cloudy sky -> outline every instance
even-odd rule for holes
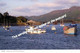
[[[0,13],[3,13],[7,11],[7,13],[8,11],[10,15],[17,16],[32,16],[36,15],[36,16],[44,14],[52,11],[55,10],[65,9],[70,7],[73,6],[80,6],[80,0],[0,0]]]

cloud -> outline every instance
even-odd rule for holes
[[[25,14],[30,16],[34,15],[38,15],[43,14],[45,10],[44,9],[40,9],[36,7],[17,7],[19,8],[15,8],[14,10],[25,15]]]
[[[33,5],[24,7],[18,7],[14,9],[16,11],[20,13],[24,13],[23,14],[31,16],[32,15],[40,15],[50,12],[54,10],[65,9],[75,5],[78,5],[79,4],[79,0],[64,0],[66,1],[62,0],[58,0],[54,2],[42,3],[38,2]],[[34,0],[36,1],[38,0]]]
[[[25,16],[25,14],[30,16],[37,15],[41,15],[52,11],[56,9],[61,9],[62,8],[61,5],[60,5],[53,3],[36,3],[35,5],[27,7],[18,7],[14,9],[16,11],[22,13],[24,13]]]
[[[25,2],[25,1],[37,2],[38,0],[17,0],[17,1],[24,1]],[[16,1],[16,0],[15,0]]]
[[[28,1],[39,1],[37,0],[25,0]]]
[[[47,13],[55,9],[59,9],[61,5],[59,5],[55,3],[35,3],[37,4],[27,7],[18,7],[14,9],[16,11],[22,13],[20,12],[29,13],[30,15],[34,14],[32,15],[38,15]],[[61,8],[62,8],[62,7],[61,6]]]
[[[35,6],[44,7],[45,6],[49,7],[53,7],[60,6],[59,4],[53,3],[36,3]]]
[[[8,4],[1,2],[0,3],[0,7],[6,6]]]
[[[36,7],[37,5],[37,8],[46,10],[55,9],[61,9],[62,7],[61,8],[62,5],[55,3],[38,3],[34,6]]]
[[[22,7],[18,7],[14,9],[15,11],[24,12],[29,12],[31,10],[28,8]]]
[[[64,7],[62,9],[70,8],[72,6],[79,6],[80,1],[78,0],[59,0],[55,1],[55,3],[61,5],[61,7]]]
[[[58,3],[62,5],[68,5],[79,4],[79,0],[64,0],[66,1],[62,0],[59,0],[55,2]]]

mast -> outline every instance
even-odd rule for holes
[[[6,26],[9,27],[9,14],[10,13],[6,12],[4,14],[4,26],[6,29]]]

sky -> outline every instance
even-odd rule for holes
[[[58,10],[67,9],[73,6],[80,6],[80,0],[0,0],[0,13],[8,12],[10,15],[15,16],[37,16],[45,14],[55,10]]]

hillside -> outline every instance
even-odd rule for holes
[[[37,21],[44,22],[48,21],[52,19],[54,19],[66,13],[67,15],[68,16],[64,19],[72,20],[76,19],[76,20],[80,19],[80,6],[74,6],[68,9],[58,10],[56,10],[51,12],[40,16],[34,16],[28,17],[26,18],[31,19]]]
[[[26,25],[27,19],[25,17],[21,16],[18,17],[9,15],[9,14],[10,13],[6,12],[3,14],[0,13],[0,25],[22,25]],[[10,24],[8,24],[8,23],[9,23]]]

